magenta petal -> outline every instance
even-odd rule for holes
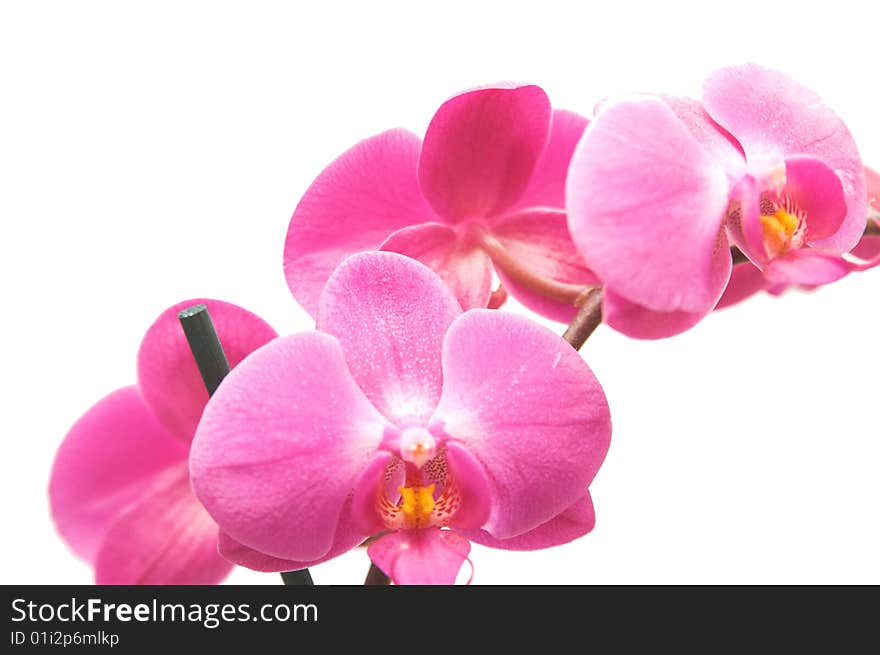
[[[424,421],[429,417],[439,399],[442,382],[440,360],[443,336],[451,323],[462,310],[449,288],[427,267],[412,259],[395,253],[371,252],[352,256],[339,266],[329,280],[322,296],[318,319],[318,329],[335,336],[342,346],[347,364],[359,386],[379,410],[392,421]]]
[[[491,486],[485,470],[478,460],[462,445],[453,441],[446,444],[446,455],[449,468],[455,477],[461,500],[461,504],[453,519],[452,525],[457,529],[462,528],[476,529],[484,525],[490,516],[491,506]]]
[[[453,531],[430,528],[428,529],[392,532],[381,537],[369,545],[368,554],[373,563],[389,576],[396,585],[452,585],[470,550],[470,542]]]
[[[177,312],[198,304],[206,304],[229,364],[233,367],[254,350],[277,336],[276,331],[256,315],[236,305],[217,300],[191,299],[177,304],[164,311],[149,328],[141,343],[137,360],[138,385],[145,400],[171,433],[187,442],[191,440],[208,398],[207,391],[178,320]]]
[[[329,551],[322,557],[316,560],[308,561],[297,561],[272,557],[243,545],[222,531],[219,536],[219,551],[222,556],[233,563],[258,571],[267,572],[293,571],[311,567],[339,556],[357,546],[365,540],[366,536],[356,529],[350,517],[350,507],[347,503],[342,510],[333,543]]]
[[[497,538],[509,538],[527,532],[557,515],[581,497],[601,464],[609,445],[611,430],[609,411],[602,388],[580,355],[558,335],[521,316],[490,310],[471,310],[455,321],[447,333],[443,349],[443,394],[432,421],[433,428],[444,431],[449,441],[458,441],[481,463],[490,480],[493,493],[491,514],[484,528]]]
[[[540,207],[562,209],[565,205],[565,181],[570,160],[576,146],[588,124],[588,119],[576,113],[567,110],[555,109],[552,113],[550,136],[546,146],[535,167],[526,190],[508,213],[518,212],[526,209]]]
[[[531,273],[546,279],[577,285],[600,285],[598,277],[586,267],[570,236],[565,213],[561,210],[545,209],[533,209],[505,217],[492,226],[492,234],[516,261]],[[577,311],[572,303],[558,301],[536,292],[519,283],[498,268],[497,273],[503,284],[523,305],[544,316],[562,322],[571,322]]]
[[[312,315],[316,315],[321,290],[335,267],[349,255],[359,251],[377,249],[394,230],[436,219],[435,215],[422,196],[417,177],[417,168],[421,142],[418,137],[404,130],[395,128],[360,142],[331,163],[310,186],[296,208],[290,221],[284,249],[284,269],[288,285],[296,300]]]
[[[666,312],[657,312],[631,302],[606,288],[604,291],[602,313],[604,322],[610,327],[630,337],[640,339],[659,339],[674,336],[691,328],[706,316],[711,309],[704,312],[692,313],[680,311]]]
[[[847,213],[846,201],[842,185],[838,176],[822,162],[812,157],[795,156],[786,159],[786,180],[785,193],[807,216],[807,238],[810,243],[817,242],[834,234],[839,228]]]
[[[586,534],[592,530],[595,524],[595,514],[590,494],[588,493],[570,507],[545,523],[521,535],[508,539],[497,539],[484,530],[460,530],[461,534],[473,542],[494,548],[524,551],[542,549],[567,543]]]
[[[324,557],[332,547],[343,507],[351,493],[357,476],[374,455],[388,425],[357,386],[348,370],[340,345],[333,337],[319,332],[307,332],[278,339],[259,350],[231,372],[209,402],[192,445],[190,462],[195,492],[222,529],[242,544],[276,558],[308,562]]]
[[[718,249],[727,247],[720,232],[728,202],[728,180],[722,169],[666,104],[654,97],[611,104],[603,110],[586,131],[573,156],[567,182],[567,206],[570,232],[587,265],[612,289],[633,302],[657,311],[707,312],[717,302],[729,277],[730,261],[716,258]]]
[[[880,236],[874,235],[865,235],[853,249],[850,254],[862,260],[873,261],[880,256]]]
[[[844,277],[853,269],[852,265],[839,255],[820,252],[811,249],[805,248],[792,251],[782,256],[774,258],[764,269],[764,275],[769,283],[792,284],[815,286],[831,283]]]
[[[705,110],[700,102],[691,98],[676,96],[661,96],[662,101],[669,106],[679,119],[690,131],[699,143],[719,162],[728,170],[735,170],[741,167],[745,161],[745,155],[739,143],[723,128],[714,121]]]
[[[226,577],[232,567],[231,563],[219,555],[217,547],[218,527],[192,494],[185,464],[181,463],[175,479],[159,490],[133,506],[116,521],[107,534],[96,560],[96,584],[135,585],[216,584]]]
[[[418,164],[418,178],[425,197],[439,216],[451,221],[489,217],[501,212],[514,204],[526,190],[536,164],[546,145],[550,131],[551,111],[549,100],[540,86],[486,87],[465,92],[448,99],[436,112],[427,130]]]
[[[750,174],[744,174],[733,187],[730,194],[732,206],[736,206],[737,211],[731,211],[726,225],[728,237],[755,266],[762,268],[770,259],[764,243],[764,231],[762,226],[760,209],[761,199],[757,180]]]
[[[155,483],[155,476],[160,472],[187,459],[186,446],[167,432],[143,401],[134,386],[117,390],[100,401],[85,413],[70,430],[58,450],[53,464],[49,488],[52,517],[59,532],[79,556],[93,564],[103,538],[116,518],[130,505],[141,498]]]
[[[744,262],[734,266],[729,283],[716,308],[721,309],[738,303],[767,288],[769,284],[762,271],[749,262]]]
[[[866,200],[864,171],[855,141],[843,122],[824,102],[820,97],[782,73],[752,64],[716,70],[704,83],[704,105],[711,117],[729,131],[740,143],[749,159],[797,155],[807,155],[819,159],[840,176],[847,199],[848,215],[836,233],[815,245],[838,252],[849,251],[861,237],[866,215]]]
[[[873,219],[880,226],[880,174],[866,166],[864,170],[866,178],[866,184],[869,213],[869,217]]]
[[[385,473],[394,456],[389,452],[383,451],[376,454],[370,462],[363,470],[355,482],[351,510],[352,521],[360,532],[367,535],[377,533],[386,529],[377,510],[377,501],[379,493],[385,481]]]
[[[455,228],[439,223],[427,223],[421,225],[404,228],[393,233],[381,246],[381,250],[399,253],[418,260],[433,270],[452,290],[463,309],[478,307],[486,307],[491,296],[492,270],[491,260],[474,242],[460,238]]]

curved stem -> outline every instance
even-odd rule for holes
[[[592,287],[584,294],[579,304],[579,311],[564,333],[562,337],[578,351],[589,337],[602,321],[602,303],[603,291],[601,287]]]
[[[495,266],[509,278],[529,290],[553,300],[576,306],[583,295],[590,287],[582,285],[561,282],[536,275],[525,267],[512,256],[498,239],[484,231],[475,235],[476,240],[489,256]]]

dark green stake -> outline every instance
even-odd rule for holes
[[[213,395],[223,379],[229,373],[230,368],[207,308],[203,303],[180,311],[178,317],[191,351],[209,395]],[[308,569],[280,573],[285,585],[314,585]]]

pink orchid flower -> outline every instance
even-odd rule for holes
[[[317,314],[319,294],[332,271],[347,255],[366,250],[394,251],[415,258],[432,268],[450,286],[464,309],[501,305],[506,297],[505,287],[525,305],[550,318],[569,323],[576,313],[575,305],[586,286],[598,283],[596,277],[586,269],[569,237],[564,210],[564,181],[571,154],[587,123],[585,118],[565,110],[552,110],[546,94],[539,86],[490,86],[465,92],[446,100],[431,120],[424,141],[402,129],[390,130],[360,142],[329,165],[310,186],[292,216],[285,245],[284,266],[288,284],[296,300],[313,316]],[[504,286],[492,293],[493,266]]]
[[[740,262],[733,267],[730,280],[715,309],[721,309],[734,305],[762,291],[778,297],[792,286],[784,282],[778,282],[768,278],[763,271],[749,262]],[[840,260],[840,265],[848,269],[845,274],[868,270],[880,265],[880,235],[875,232],[866,232],[855,247]],[[868,210],[868,218],[880,229],[880,175],[868,166],[864,167],[866,181]],[[802,290],[809,291],[816,289],[819,285],[802,284],[793,286]]]
[[[473,542],[509,549],[537,549],[567,542],[592,530],[594,515],[588,487],[608,450],[611,427],[608,407],[600,384],[575,350],[557,335],[523,317],[485,309],[463,312],[451,291],[433,271],[409,258],[391,253],[370,252],[351,256],[331,275],[318,305],[318,330],[282,337],[254,353],[230,374],[208,404],[193,443],[190,462],[195,492],[222,530],[220,552],[237,563],[263,571],[298,569],[330,559],[379,534],[367,549],[372,561],[398,584],[453,584]]]
[[[848,271],[843,255],[860,240],[866,221],[865,178],[856,145],[842,121],[812,92],[782,74],[753,65],[718,70],[705,81],[703,103],[682,98],[644,97],[606,103],[585,133],[572,158],[567,183],[567,205],[570,233],[589,267],[601,277],[606,287],[603,314],[610,326],[639,339],[670,336],[691,327],[715,307],[728,282],[732,265],[729,242],[736,244],[771,283],[814,285],[837,280]]]
[[[93,406],[76,422],[63,441],[55,457],[49,487],[51,512],[58,531],[75,553],[94,566],[97,584],[218,584],[230,571],[233,565],[218,554],[218,528],[191,491],[188,469],[188,449],[208,396],[177,319],[179,310],[201,303],[207,305],[229,361],[234,366],[250,352],[277,336],[273,329],[255,315],[239,307],[217,300],[190,300],[165,310],[146,333],[138,352],[137,385],[116,390]]]

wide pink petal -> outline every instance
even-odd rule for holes
[[[868,205],[869,218],[873,219],[880,226],[880,174],[865,165],[864,170],[866,178],[866,185]]]
[[[521,535],[508,539],[497,539],[484,530],[459,530],[463,536],[467,537],[470,541],[494,548],[523,551],[542,549],[567,543],[586,534],[592,530],[595,524],[595,514],[590,494],[588,493],[567,509],[545,523]]]
[[[745,173],[733,186],[730,194],[731,206],[726,224],[727,236],[756,267],[763,268],[770,258],[765,245],[764,229],[761,219],[761,196],[758,180],[751,173]]]
[[[243,545],[224,532],[219,533],[219,551],[222,556],[233,563],[255,570],[265,572],[274,572],[300,570],[311,567],[337,557],[357,546],[365,540],[366,536],[358,531],[351,520],[350,499],[341,511],[340,518],[331,548],[323,557],[309,561],[297,561],[272,557],[266,554]]]
[[[492,489],[486,470],[479,461],[461,444],[453,441],[446,444],[446,454],[448,465],[460,494],[461,504],[450,524],[455,528],[474,529],[482,527],[489,518],[491,511]]]
[[[353,489],[355,479],[377,450],[388,424],[356,385],[348,369],[340,345],[332,336],[318,332],[307,332],[278,339],[259,350],[232,371],[209,402],[192,445],[190,462],[195,492],[224,532],[245,545],[277,558],[306,562],[324,557],[332,547],[342,509]]]
[[[96,561],[96,583],[116,585],[203,585],[219,583],[231,570],[232,564],[219,555],[217,546],[218,528],[192,493],[185,463],[181,463],[174,477],[154,493],[133,506],[116,521],[106,535]]]
[[[425,197],[439,216],[451,221],[493,216],[512,206],[526,190],[537,162],[545,147],[550,133],[551,111],[549,100],[541,88],[533,85],[485,87],[465,92],[448,99],[436,112],[427,130],[418,164],[418,178]]]
[[[201,303],[207,307],[219,339],[231,367],[235,366],[247,355],[277,336],[276,331],[256,315],[236,305],[217,300],[192,299],[177,304],[164,311],[149,328],[141,343],[137,359],[138,385],[145,400],[171,433],[186,442],[191,440],[208,398],[206,389],[177,316],[179,311]]]
[[[528,186],[517,202],[506,213],[514,213],[530,208],[542,207],[563,209],[565,205],[565,181],[570,160],[576,146],[589,122],[587,118],[568,110],[553,109],[549,140],[532,173]]]
[[[532,209],[516,214],[509,215],[492,226],[492,234],[502,245],[515,261],[530,273],[545,279],[575,285],[600,285],[598,277],[586,267],[570,236],[565,213],[561,210],[543,209]],[[542,315],[561,322],[571,322],[578,309],[570,302],[563,302],[536,291],[507,274],[500,266],[495,268],[504,286],[525,306]]]
[[[711,156],[729,170],[733,171],[743,166],[745,159],[745,155],[739,143],[722,127],[711,118],[699,101],[686,97],[664,95],[660,97],[670,108]]]
[[[831,283],[842,278],[852,270],[852,265],[839,255],[828,253],[820,252],[807,248],[802,248],[773,259],[764,269],[764,275],[769,283],[806,285],[815,286]]]
[[[609,411],[601,386],[579,354],[562,338],[522,316],[490,310],[472,310],[455,321],[447,333],[443,349],[443,394],[431,423],[432,429],[445,432],[448,440],[460,442],[483,466],[493,487],[492,510],[485,529],[498,538],[511,538],[539,526],[564,510],[581,497],[601,464],[609,445],[611,430]]]
[[[840,178],[821,161],[811,157],[796,156],[786,159],[786,179],[785,194],[807,215],[807,238],[810,243],[816,243],[834,234],[839,228],[847,213],[846,200]]]
[[[60,534],[79,556],[93,564],[101,543],[113,522],[125,509],[138,500],[153,486],[156,474],[186,460],[187,450],[184,444],[170,435],[143,401],[135,386],[114,391],[91,408],[72,426],[58,449],[52,468],[49,490],[52,517]]]
[[[288,285],[295,299],[312,315],[316,315],[321,290],[335,267],[349,255],[359,251],[377,249],[394,230],[436,219],[434,213],[423,197],[418,183],[417,170],[421,142],[418,137],[403,129],[393,129],[361,141],[330,164],[311,185],[295,209],[288,228],[284,251],[284,270]]]
[[[609,104],[589,126],[572,157],[567,186],[567,206],[570,232],[587,265],[612,289],[631,301],[657,311],[706,312],[717,302],[729,277],[730,259],[716,258],[718,248],[726,248],[726,241],[720,233],[728,202],[728,183],[725,173],[666,104],[654,97]]]
[[[865,235],[853,249],[850,254],[862,260],[872,261],[880,257],[880,236],[876,235]]]
[[[396,585],[452,585],[470,550],[470,542],[452,530],[428,529],[392,532],[381,537],[369,545],[368,554],[373,563],[392,579]]]
[[[605,324],[627,336],[639,339],[660,339],[677,335],[691,328],[706,316],[711,310],[693,313],[681,311],[663,312],[655,311],[629,301],[606,287],[603,294],[602,316]]]
[[[426,266],[408,257],[388,252],[370,252],[352,256],[339,266],[329,280],[321,300],[317,324],[318,329],[335,336],[342,345],[348,366],[361,389],[380,411],[392,421],[424,421],[429,417],[439,399],[442,382],[440,358],[443,335],[461,309],[450,289]]]
[[[769,284],[762,271],[749,262],[744,262],[734,266],[729,283],[717,306],[716,310],[731,306],[740,302],[767,288]]]
[[[703,86],[703,103],[711,117],[729,131],[742,146],[749,160],[765,158],[786,158],[792,155],[807,155],[819,159],[840,176],[847,199],[848,214],[836,232],[815,245],[842,253],[853,247],[863,232],[866,213],[865,175],[856,144],[847,127],[819,96],[782,73],[752,64],[719,69],[708,77]]]
[[[452,289],[462,308],[486,307],[492,292],[492,264],[485,252],[469,239],[461,238],[454,228],[440,223],[427,223],[422,225],[407,227],[395,232],[381,245],[380,249],[409,256],[427,265]]]

